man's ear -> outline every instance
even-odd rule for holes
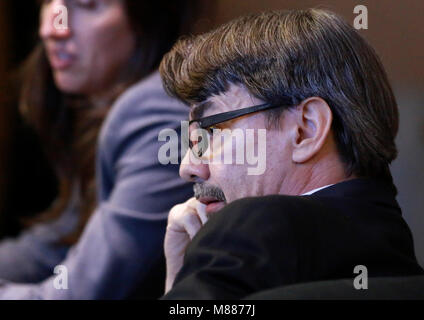
[[[293,151],[292,156],[292,160],[297,163],[303,163],[309,160],[317,154],[321,150],[329,136],[333,117],[331,109],[323,99],[318,97],[311,97],[304,100],[301,104],[296,107],[294,118],[296,122],[295,126],[296,130],[292,140]]]

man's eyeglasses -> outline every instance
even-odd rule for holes
[[[285,104],[274,104],[267,103],[248,107],[237,110],[225,112],[189,121],[189,146],[195,156],[199,158],[206,152],[209,147],[209,140],[212,133],[210,128],[220,123],[225,122],[249,114],[274,108],[279,107]],[[196,135],[191,133],[196,131],[201,133]]]

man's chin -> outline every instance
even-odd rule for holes
[[[211,215],[223,208],[226,204],[226,202],[222,201],[218,201],[220,202],[214,202],[210,203],[206,206],[205,211],[207,215]]]

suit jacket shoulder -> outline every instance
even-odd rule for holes
[[[164,297],[170,299],[201,298],[238,299],[252,293],[278,286],[314,281],[354,277],[353,270],[356,265],[366,265],[370,276],[380,276],[418,274],[422,272],[416,261],[413,249],[412,237],[390,193],[383,191],[380,199],[377,194],[359,198],[358,194],[369,193],[374,187],[372,182],[348,182],[349,193],[344,184],[334,186],[330,189],[308,196],[283,196],[279,195],[244,199],[233,202],[214,215],[193,240],[187,250],[184,265],[176,280],[176,286]]]

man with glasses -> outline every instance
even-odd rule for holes
[[[180,176],[195,183],[194,197],[172,209],[169,216],[165,244],[167,267],[166,299],[202,298],[239,299],[260,291],[302,282],[349,278],[353,281],[355,268],[362,265],[370,278],[378,277],[420,275],[423,271],[416,261],[411,234],[401,215],[389,167],[397,153],[394,140],[398,129],[397,105],[383,67],[374,51],[356,31],[338,16],[328,11],[312,9],[284,12],[269,12],[240,18],[204,35],[180,40],[165,57],[160,68],[163,82],[169,94],[191,106],[188,134],[189,148],[180,167]],[[249,174],[247,161],[222,162],[222,155],[235,153],[241,150],[244,155],[255,153],[264,160],[266,170],[261,174]],[[223,132],[231,133],[242,132],[241,139],[223,139]],[[261,143],[265,143],[266,149],[258,148]]]

